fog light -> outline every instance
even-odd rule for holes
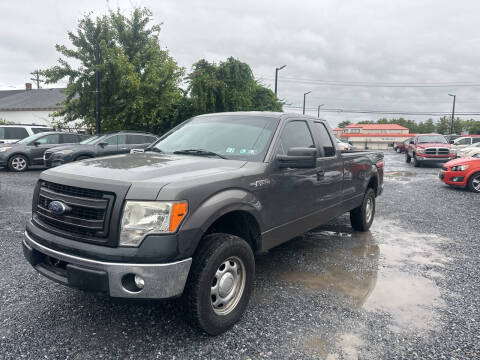
[[[134,278],[134,282],[135,284],[139,289],[143,289],[145,284],[144,280],[141,276],[137,275],[135,275]]]

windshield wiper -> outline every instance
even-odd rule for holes
[[[215,156],[219,157],[223,159],[228,159],[224,156],[219,154],[208,150],[200,149],[184,149],[186,150],[182,150],[174,151],[173,154],[185,154],[203,156]]]

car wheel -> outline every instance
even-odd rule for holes
[[[420,167],[421,165],[421,161],[420,163],[414,154],[413,161],[414,167]]]
[[[406,163],[410,163],[411,162],[411,158],[408,154],[408,152],[406,152],[405,155],[405,159]]]
[[[350,218],[351,224],[354,229],[358,231],[368,231],[371,226],[372,225],[375,213],[375,193],[372,188],[368,188],[363,200],[362,205],[350,211]]]
[[[11,171],[18,172],[22,172],[26,170],[26,168],[27,170],[29,165],[28,160],[25,156],[21,155],[14,155],[9,159],[8,163],[8,167]]]
[[[468,186],[469,190],[473,192],[480,193],[480,172],[477,172],[470,176],[469,180],[468,181]]]
[[[226,331],[238,322],[247,306],[253,289],[255,268],[254,256],[250,246],[244,239],[228,234],[217,233],[208,235],[203,239],[203,243],[194,256],[192,266],[183,296],[183,300],[188,318],[198,327],[210,335],[217,335]]]

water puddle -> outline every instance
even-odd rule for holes
[[[425,330],[437,328],[436,309],[444,306],[439,290],[433,279],[441,276],[437,270],[443,268],[450,260],[435,248],[435,244],[450,241],[435,235],[419,233],[405,230],[394,223],[377,219],[370,232],[362,233],[348,231],[346,227],[331,226],[308,234],[303,238],[290,242],[282,247],[295,249],[302,261],[289,266],[277,264],[272,270],[281,281],[293,286],[300,286],[312,292],[328,292],[341,295],[351,307],[363,311],[378,311],[386,313],[392,318],[392,329],[396,331]]]
[[[416,178],[417,174],[418,173],[407,171],[391,171],[389,172],[385,172],[384,174],[385,180],[391,180],[401,182],[411,181],[413,179],[411,178]]]

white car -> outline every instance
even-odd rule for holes
[[[15,143],[18,141],[35,134],[42,132],[48,132],[53,131],[53,128],[42,125],[22,125],[20,124],[16,125],[0,125],[0,144],[4,144]]]
[[[470,146],[460,149],[459,148],[456,152],[457,157],[467,157],[472,156],[475,154],[480,153],[480,142],[479,142]]]
[[[337,138],[336,137],[337,146],[337,150],[344,150],[342,151],[352,150],[352,148],[353,148],[351,144],[343,142]]]
[[[454,140],[451,144],[452,144],[452,148],[456,150],[457,152],[465,148],[472,146],[472,145],[480,142],[480,136],[478,135],[464,135]]]

